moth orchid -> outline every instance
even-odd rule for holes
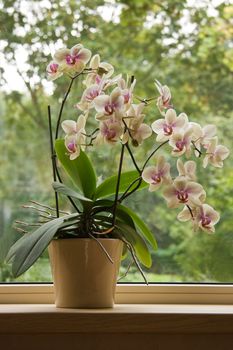
[[[151,127],[144,123],[143,122],[145,116],[142,112],[144,107],[143,103],[139,104],[132,104],[130,108],[127,112],[126,118],[124,119],[126,126],[127,124],[127,129],[125,133],[124,134],[122,141],[124,143],[128,142],[131,138],[133,145],[137,146],[142,143],[145,139],[151,136],[152,132]]]
[[[117,86],[111,93],[110,95],[102,95],[97,97],[93,100],[94,104],[94,106],[97,112],[96,119],[99,120],[104,120],[108,119],[113,115],[117,118],[123,116],[124,98],[120,90]]]
[[[106,79],[110,77],[111,77],[114,72],[114,69],[112,65],[106,62],[101,62],[100,60],[100,56],[97,54],[93,56],[90,61],[89,68],[91,72],[87,75],[86,79],[82,83],[88,87],[91,85],[96,84],[98,85],[101,81],[103,75],[104,75]]]
[[[171,98],[171,94],[170,90],[167,85],[162,86],[162,84],[157,80],[155,80],[155,85],[160,95],[157,100],[157,105],[161,113],[163,113],[164,109],[168,109],[172,107],[171,102],[170,104]]]
[[[67,120],[63,121],[61,125],[63,129],[66,134],[65,139],[65,145],[69,153],[68,153],[71,160],[72,160],[78,157],[80,153],[80,146],[84,151],[85,147],[85,143],[86,139],[85,132],[86,117],[82,115],[78,118],[77,122],[71,120]]]
[[[171,182],[170,167],[170,163],[166,162],[164,157],[163,156],[159,156],[157,160],[157,162],[156,166],[150,166],[144,169],[142,173],[142,177],[144,181],[150,184],[149,189],[150,192],[158,190],[161,186],[163,184],[167,184]]]
[[[185,154],[186,154],[187,157],[189,157],[191,153],[191,149],[192,131],[193,133],[192,127],[190,127],[185,130],[180,130],[176,133],[172,134],[172,135],[169,141],[169,145],[173,148],[172,151],[172,155],[177,157],[182,155]]]
[[[69,72],[69,71],[77,73],[81,72],[85,67],[86,64],[89,60],[91,56],[91,51],[85,48],[80,44],[78,44],[69,49],[66,48],[57,50],[54,55],[54,61],[56,62],[63,67],[64,72]]]
[[[178,159],[177,162],[177,167],[179,174],[179,176],[183,176],[186,178],[191,181],[195,181],[196,179],[196,163],[193,161],[188,161],[184,163],[183,163],[181,159]]]
[[[95,141],[95,144],[107,143],[112,144],[116,143],[119,139],[123,132],[123,127],[122,123],[119,120],[110,119],[100,122],[100,127],[99,125],[100,131],[97,137]]]
[[[61,67],[62,66],[58,66],[60,65],[54,61],[51,61],[48,66],[47,65],[46,71],[48,75],[48,79],[52,81],[60,77],[63,73]]]
[[[200,229],[209,233],[211,233],[215,232],[215,227],[214,227],[218,222],[220,218],[220,214],[209,205],[205,203],[200,205],[193,208],[184,207],[182,211],[177,216],[178,220],[183,222],[191,220],[193,221],[193,225],[195,230]]]
[[[203,202],[205,198],[205,192],[202,186],[196,182],[190,181],[185,178],[181,177],[177,177],[173,182],[171,185],[170,185],[165,189],[163,194],[169,208],[176,208],[181,204],[191,205],[195,203],[201,204],[202,200]]]
[[[219,138],[215,137],[210,142],[206,151],[205,158],[204,156],[203,162],[203,166],[205,169],[208,164],[209,163],[215,167],[221,168],[222,166],[223,168],[223,160],[224,160],[229,156],[229,152],[230,153],[228,148],[222,145],[218,145],[218,139]]]
[[[182,129],[187,128],[188,124],[188,118],[186,114],[182,113],[177,117],[176,111],[173,109],[168,109],[165,115],[165,118],[154,121],[151,126],[153,131],[157,134],[156,141],[161,142],[163,142],[170,139],[171,135],[178,132]]]

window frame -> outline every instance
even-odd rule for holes
[[[116,296],[115,300],[116,304],[205,304],[222,305],[233,304],[233,285],[229,284],[164,284],[151,284],[147,285],[139,284],[118,284],[116,288]],[[0,304],[50,304],[54,303],[53,284],[0,284]]]

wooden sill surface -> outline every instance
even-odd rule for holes
[[[149,304],[145,305],[134,304],[126,305],[117,305],[112,309],[58,309],[53,305],[47,305],[16,304],[6,305],[0,305],[0,333],[4,334],[47,333],[134,333],[213,333],[224,334],[229,333],[233,334],[233,305],[153,305]]]

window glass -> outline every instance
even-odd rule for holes
[[[202,125],[215,124],[218,130],[219,142],[232,149],[233,132],[232,95],[232,16],[233,8],[229,1],[177,1],[173,4],[165,0],[162,5],[142,0],[136,3],[123,1],[82,1],[82,7],[65,0],[62,6],[60,1],[15,1],[14,5],[9,1],[0,1],[0,17],[4,22],[0,38],[0,66],[1,70],[0,119],[0,282],[43,282],[52,281],[47,251],[29,271],[16,280],[12,278],[10,266],[3,261],[11,244],[26,231],[44,220],[43,215],[47,216],[46,209],[38,218],[38,203],[54,207],[54,195],[51,186],[52,176],[47,115],[47,105],[51,104],[52,120],[55,125],[61,100],[69,82],[63,77],[53,83],[47,81],[45,71],[52,53],[63,45],[70,47],[80,42],[94,53],[99,53],[103,61],[110,62],[115,68],[115,73],[132,75],[138,80],[134,95],[142,99],[159,96],[154,84],[155,79],[170,87],[172,95],[172,102],[178,113],[185,112],[192,121]],[[219,212],[221,217],[214,234],[193,231],[191,223],[178,221],[177,216],[182,208],[169,209],[163,197],[163,189],[152,193],[145,189],[136,193],[125,201],[150,227],[158,242],[158,250],[152,253],[153,260],[152,269],[144,269],[149,282],[233,282],[232,254],[233,250],[232,222],[233,175],[230,156],[225,162],[223,168],[202,167],[203,158],[190,157],[197,162],[197,178],[206,190],[209,204]],[[103,179],[117,172],[120,150],[117,145],[94,147],[87,151],[96,167],[98,176]],[[63,119],[77,119],[78,111],[73,107],[80,99],[83,87],[81,81],[76,83],[63,114]],[[157,144],[155,133],[153,138],[144,142],[143,147],[132,147],[135,157],[140,167]],[[161,117],[154,101],[145,110],[147,124]],[[126,276],[120,282],[143,282],[142,277],[133,264]],[[166,145],[161,152],[172,164],[172,177],[176,176],[176,158],[170,155],[170,148]],[[129,258],[122,262],[120,275],[124,276],[131,262]],[[123,164],[126,171],[133,168],[127,156]],[[62,204],[63,211],[71,211],[65,200]]]

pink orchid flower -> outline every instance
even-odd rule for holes
[[[191,208],[191,212],[187,207],[184,207],[182,211],[179,213],[177,217],[179,221],[184,222],[191,220],[193,221],[193,224],[194,230],[201,229],[206,232],[211,233],[215,232],[215,228],[214,225],[219,221],[220,217],[219,213],[213,209],[210,205],[209,205],[205,203],[193,208]]]
[[[186,178],[191,181],[195,181],[196,179],[196,163],[193,161],[188,161],[184,163],[183,163],[181,159],[178,159],[177,162],[177,167],[179,174],[179,176],[183,176]]]
[[[126,105],[126,109],[128,109],[129,108],[133,98],[133,91],[136,84],[136,80],[135,78],[131,84],[128,77],[126,82],[122,77],[120,80],[119,78],[118,85],[121,90],[122,90],[122,94],[124,98],[124,104]]]
[[[156,166],[152,166],[145,168],[143,172],[142,173],[142,177],[144,181],[150,184],[149,189],[150,192],[155,191],[160,188],[163,184],[169,184],[171,181],[170,169],[170,165],[167,161],[166,163],[164,156],[159,156],[157,160],[157,162]]]
[[[172,134],[172,135],[169,141],[169,145],[173,148],[172,153],[173,156],[180,156],[184,154],[188,157],[189,157],[191,153],[191,149],[192,133],[193,132],[192,127],[188,127],[188,128],[184,130],[180,130],[176,133]]]
[[[200,152],[201,150],[201,148],[207,149],[210,143],[212,138],[215,137],[217,131],[215,125],[208,124],[202,128],[198,123],[191,122],[190,125],[192,126],[193,130],[193,132],[192,139],[196,147]],[[195,151],[195,155],[198,157],[200,153],[196,150]]]
[[[122,117],[124,104],[124,98],[121,93],[121,91],[117,86],[110,95],[101,95],[97,97],[93,100],[95,108],[98,113],[97,112],[96,119],[99,120],[105,120],[110,118],[114,115],[117,118]]]
[[[187,180],[186,178],[181,177],[177,177],[173,182],[173,183],[166,188],[163,194],[169,208],[177,208],[180,204],[193,205],[193,203],[197,203],[201,204],[204,200],[206,196],[203,187],[199,184],[195,182]]]
[[[56,79],[62,75],[64,73],[61,70],[61,68],[58,63],[54,62],[56,61],[51,61],[48,65],[46,69],[46,71],[48,75],[48,79],[52,81]]]
[[[221,168],[222,166],[223,168],[223,160],[224,160],[228,157],[230,152],[228,148],[222,145],[218,145],[218,139],[219,138],[215,137],[210,142],[206,151],[206,154],[203,160],[203,167],[206,168],[208,164],[209,163],[215,167]]]
[[[101,62],[100,60],[100,56],[97,54],[92,57],[92,58],[89,65],[89,68],[91,71],[83,82],[88,88],[91,85],[96,84],[98,85],[101,81],[103,74],[107,80],[110,76],[114,73],[114,69],[112,65],[106,62]]]
[[[73,72],[78,73],[82,71],[85,67],[86,64],[89,60],[91,56],[91,51],[85,48],[80,44],[78,44],[69,49],[66,48],[57,50],[54,55],[54,61],[56,62],[64,68],[62,69],[66,72]]]
[[[80,152],[80,149],[85,150],[85,143],[86,139],[85,132],[86,117],[82,115],[81,115],[76,122],[72,120],[66,120],[62,122],[62,127],[66,134],[65,139],[65,145],[68,151],[69,156],[71,160],[75,159],[79,156]]]
[[[80,101],[75,107],[83,111],[90,110],[88,109],[94,108],[94,102],[93,102],[95,98],[101,95],[105,81],[106,80],[102,79],[101,84],[95,84],[90,86],[85,89],[82,96]]]
[[[99,127],[100,131],[95,141],[95,144],[100,144],[104,143],[113,144],[117,142],[120,138],[123,132],[123,126],[121,122],[121,121],[113,119],[110,119],[100,122],[100,126]]]
[[[151,136],[152,132],[151,127],[144,123],[143,122],[145,115],[142,113],[144,106],[143,102],[139,104],[132,104],[127,112],[127,114],[124,120],[127,126],[127,129],[123,136],[122,141],[124,143],[128,142],[131,138],[133,145],[137,146],[141,144],[145,139]]]
[[[165,118],[154,121],[151,126],[153,131],[157,134],[156,141],[161,142],[163,142],[170,139],[170,138],[173,133],[177,133],[180,129],[185,129],[188,125],[188,118],[186,114],[182,113],[177,117],[176,111],[173,109],[168,109],[165,115]]]
[[[163,113],[164,109],[167,109],[172,108],[172,104],[170,103],[171,99],[171,94],[170,90],[167,85],[162,86],[162,84],[157,80],[155,80],[155,85],[160,95],[157,100],[157,105],[161,113]]]

